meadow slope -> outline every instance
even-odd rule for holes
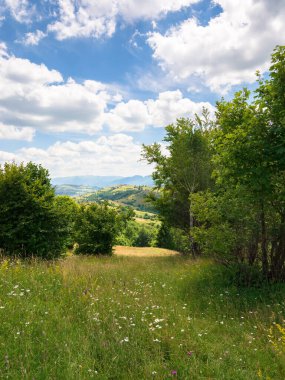
[[[284,324],[285,301],[283,285],[253,289],[238,289],[228,283],[223,271],[208,260],[190,260],[174,254],[168,255],[158,252],[160,256],[145,256],[140,253],[133,256],[93,257],[70,257],[54,263],[11,263],[2,260],[0,272],[0,379],[108,379],[121,380],[164,379],[224,379],[228,380],[261,379],[285,379],[285,364],[282,340],[274,346],[275,338],[279,333],[273,323]]]

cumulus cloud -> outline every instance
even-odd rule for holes
[[[115,31],[118,17],[129,23],[139,19],[148,19],[153,20],[161,17],[169,12],[175,12],[200,0],[163,0],[145,0],[138,5],[137,0],[109,0],[111,1],[99,0],[95,1],[91,0],[58,0],[59,12],[59,18],[48,26],[48,31],[55,33],[57,39],[62,40],[73,37],[93,37],[98,38],[103,37],[110,37]]]
[[[18,128],[14,126],[9,125],[5,125],[1,123],[0,124],[0,141],[3,140],[17,140],[32,141],[35,134],[35,129],[33,128],[28,127],[24,128]]]
[[[62,40],[73,37],[94,37],[98,38],[102,36],[111,36],[115,30],[115,23],[116,7],[114,2],[96,1],[91,1],[59,0],[59,19],[48,26],[48,31],[55,33],[57,39]]]
[[[208,103],[196,103],[184,97],[180,90],[175,91],[161,92],[156,99],[150,99],[143,101],[132,99],[124,102],[122,95],[116,88],[97,81],[89,80],[79,83],[70,78],[66,82],[58,71],[49,69],[44,65],[35,64],[28,60],[9,55],[3,43],[0,47],[0,107],[1,131],[6,128],[5,136],[11,136],[18,139],[31,140],[35,131],[68,132],[85,133],[91,135],[98,133],[104,126],[115,132],[128,131],[141,131],[148,126],[164,127],[165,125],[174,121],[179,117],[186,116],[191,117],[195,113],[200,112],[203,106],[211,110],[214,108]]]
[[[22,43],[27,46],[31,45],[34,46],[38,45],[41,40],[47,36],[48,35],[40,30],[35,30],[37,31],[33,32],[26,33],[24,39],[18,42],[22,42]]]
[[[4,5],[9,11],[12,17],[14,17],[18,22],[25,23],[30,22],[33,15],[34,15],[35,11],[35,6],[31,4],[28,0],[3,0]]]
[[[125,103],[121,102],[113,109],[109,113],[105,115],[105,119],[111,130],[116,131],[142,131],[146,126],[163,127],[173,122],[178,118],[183,117],[193,117],[196,113],[200,114],[204,106],[213,114],[214,112],[214,108],[209,102],[203,102],[195,103],[188,98],[184,98],[182,93],[179,89],[175,91],[169,91],[161,92],[156,99],[149,99],[145,101],[131,100]]]
[[[285,31],[285,9],[283,0],[272,1],[266,0],[250,0],[242,2],[227,0],[215,0],[224,10],[216,17],[211,19],[208,24],[203,27],[196,18],[187,19],[177,26],[172,27],[164,35],[156,31],[149,33],[148,42],[153,50],[153,56],[165,71],[171,74],[174,81],[187,83],[191,85],[192,80],[198,77],[214,92],[225,93],[234,85],[238,85],[244,82],[255,82],[255,70],[259,69],[262,73],[268,69],[270,55],[275,45],[284,43],[283,38]]]
[[[62,132],[67,131],[82,132],[93,134],[102,128],[103,117],[108,101],[115,101],[114,99],[118,94],[103,84],[95,81],[87,81],[80,84],[71,79],[64,81],[61,74],[57,71],[48,69],[45,65],[41,65],[35,64],[26,59],[23,59],[8,55],[4,45],[2,47],[2,57],[0,54],[0,117],[3,130],[3,125],[10,126],[10,130],[15,127],[19,128],[26,127],[35,128],[39,130],[44,130]]]
[[[125,134],[117,134],[109,136],[102,136],[94,140],[87,140],[76,143],[71,141],[61,142],[57,142],[46,149],[46,150],[33,147],[31,148],[23,148],[14,153],[0,151],[0,164],[6,161],[26,162],[31,161],[41,164],[48,168],[52,176],[85,175],[120,175],[125,176],[137,174],[145,175],[150,174],[151,168],[140,162],[141,145],[135,141],[132,137]]]

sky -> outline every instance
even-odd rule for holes
[[[155,142],[163,142],[164,127],[180,117],[192,117],[206,106],[214,117],[216,101],[222,98],[230,99],[236,91],[245,86],[252,90],[255,86],[257,69],[265,76],[270,65],[270,56],[275,46],[284,44],[285,26],[285,0],[81,0],[0,0],[0,165],[7,161],[24,162],[32,161],[47,167],[52,177],[83,175],[149,175],[153,169],[141,160],[141,145]]]

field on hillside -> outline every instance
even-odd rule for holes
[[[106,200],[117,205],[132,207],[137,210],[140,211],[152,213],[156,211],[155,210],[151,203],[146,201],[146,197],[151,192],[151,188],[147,186],[120,185],[117,186],[107,187],[92,193],[82,195],[78,198],[79,202],[95,202],[102,201]]]
[[[142,254],[144,250],[134,251],[132,256],[120,256],[124,249],[120,247],[114,257],[68,257],[64,260],[52,263],[35,262],[30,264],[21,262],[10,263],[3,261],[0,265],[0,379],[106,379],[120,380],[169,379],[173,378],[189,380],[204,379],[232,380],[259,379],[285,379],[284,340],[278,341],[282,334],[276,323],[284,326],[285,300],[285,287],[281,285],[256,289],[240,289],[227,285],[227,278],[219,267],[207,260],[190,260],[161,250],[155,253],[148,250],[149,257]]]

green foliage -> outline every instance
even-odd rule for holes
[[[76,225],[76,241],[78,245],[75,251],[76,254],[91,254],[89,255],[104,254],[108,255],[112,254],[112,250],[122,222],[122,219],[118,217],[117,211],[109,206],[108,203],[100,204],[94,204],[87,205],[81,205],[78,215]]]
[[[283,82],[285,77],[285,47],[277,47],[273,53],[269,79],[264,81],[259,76],[259,86],[255,93],[255,100],[250,102],[250,92],[246,89],[235,94],[233,100],[227,101],[223,100],[217,103],[216,127],[212,134],[213,162],[215,166],[214,175],[216,184],[214,192],[203,192],[191,195],[192,207],[198,223],[193,231],[193,235],[207,253],[212,254],[222,262],[229,264],[248,266],[257,268],[251,270],[262,271],[263,277],[272,280],[285,280],[285,162],[284,158],[285,146],[285,87]]]
[[[76,235],[75,224],[78,217],[79,208],[78,204],[70,197],[60,195],[55,197],[55,206],[57,211],[59,215],[59,221],[61,224],[61,233],[67,236],[66,243],[66,248],[72,249],[76,241]]]
[[[121,232],[117,238],[116,243],[118,245],[128,246],[141,247],[148,247],[155,246],[157,235],[158,229],[157,224],[153,222],[141,224],[136,221],[132,220],[126,224],[125,228],[121,230]]]
[[[212,170],[210,142],[211,128],[211,124],[208,111],[204,110],[201,118],[197,117],[193,120],[181,118],[177,120],[176,124],[172,124],[166,127],[166,134],[164,141],[167,143],[168,155],[164,155],[160,145],[156,143],[149,146],[143,145],[143,158],[150,164],[155,164],[155,169],[153,173],[153,179],[157,189],[159,189],[159,196],[153,192],[149,197],[152,202],[159,212],[163,221],[170,226],[183,230],[185,235],[189,235],[188,243],[191,247],[193,253],[197,253],[197,247],[190,238],[192,229],[195,224],[191,208],[190,195],[196,192],[209,188],[212,184],[211,175]]]
[[[189,235],[182,230],[178,228],[172,227],[164,222],[162,222],[158,231],[157,235],[156,246],[161,248],[165,248],[175,250],[184,254],[188,254],[190,252],[190,248]]]
[[[26,165],[23,164],[19,165],[6,163],[0,170],[0,247],[5,255],[19,256],[23,257],[34,256],[38,256],[44,258],[51,258],[58,257],[64,250],[68,236],[68,231],[64,228],[65,221],[58,208],[55,199],[54,190],[50,182],[48,171],[41,166],[36,165],[30,162]]]

